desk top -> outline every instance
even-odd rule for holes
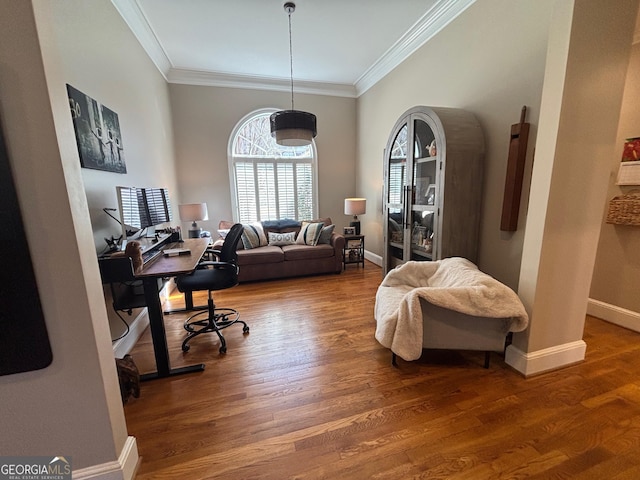
[[[210,238],[198,238],[194,239],[185,239],[180,248],[186,248],[191,250],[191,255],[186,255],[172,256],[166,257],[162,255],[145,265],[141,272],[135,276],[139,278],[146,277],[169,277],[191,272],[195,269],[209,244]]]

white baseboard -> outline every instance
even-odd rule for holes
[[[601,319],[606,321],[637,332],[640,332],[640,313],[629,310],[610,304],[590,298],[588,301],[587,314]]]
[[[584,360],[586,351],[586,343],[581,340],[565,344],[552,347],[534,352],[526,353],[521,351],[513,345],[509,345],[506,350],[505,362],[512,367],[524,375],[525,377],[560,368],[577,363]]]
[[[136,441],[135,437],[129,436],[126,441],[123,449],[117,461],[110,462],[72,471],[72,478],[75,480],[130,480],[134,479],[135,474],[139,458]]]
[[[145,330],[149,325],[149,320],[147,310],[145,307],[129,325],[129,333],[122,338],[113,343],[114,356],[117,358],[122,358],[131,351]]]
[[[365,259],[370,261],[380,267],[382,267],[383,262],[381,256],[373,253],[367,250],[365,250],[364,255]]]

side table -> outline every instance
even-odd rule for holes
[[[351,264],[361,264],[364,269],[364,247],[365,235],[345,235],[345,245],[343,249],[343,269],[346,269],[346,265]]]

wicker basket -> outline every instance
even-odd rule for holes
[[[606,219],[606,223],[621,225],[631,225],[640,226],[640,192],[634,192],[618,196],[617,196],[610,200]]]

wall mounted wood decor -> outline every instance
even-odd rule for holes
[[[520,122],[511,126],[511,130],[508,159],[500,229],[504,231],[516,231],[517,229],[520,204],[529,131],[530,123],[525,123],[526,109],[524,105],[521,112]]]

